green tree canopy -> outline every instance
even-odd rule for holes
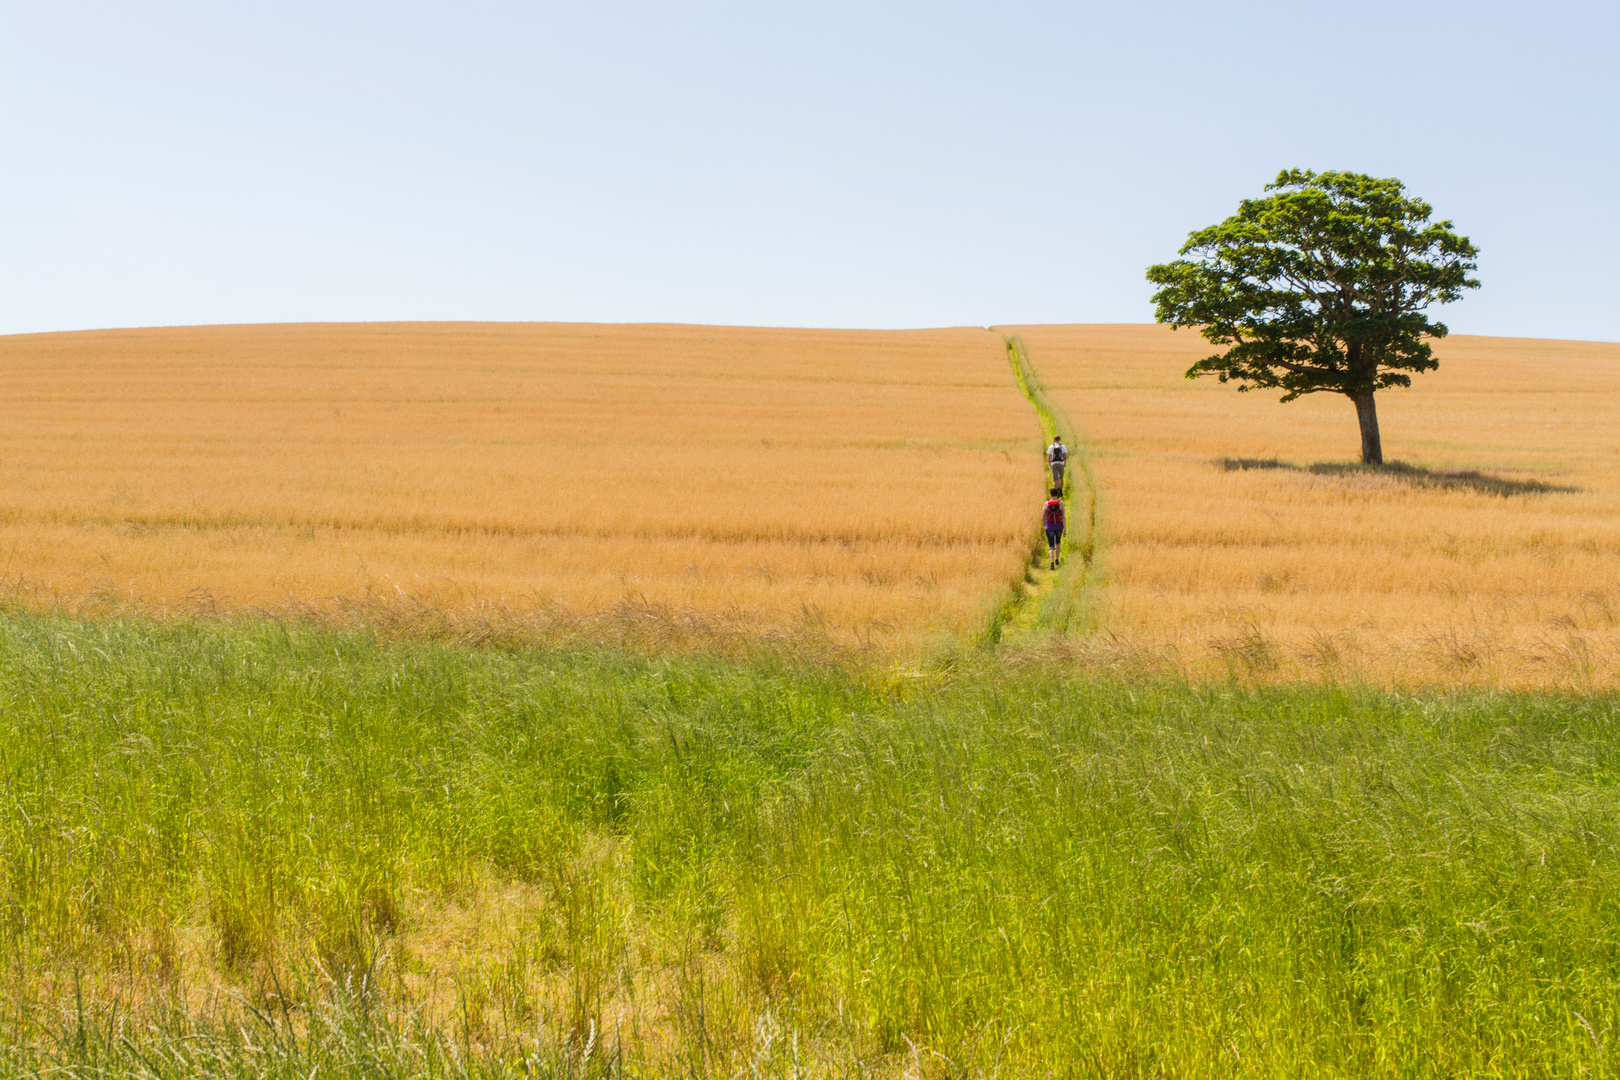
[[[1227,350],[1193,364],[1186,377],[1215,374],[1221,382],[1238,381],[1240,390],[1280,388],[1284,403],[1309,393],[1331,391],[1349,396],[1358,408],[1364,463],[1383,463],[1373,393],[1382,388],[1411,385],[1410,373],[1437,368],[1428,339],[1446,336],[1447,327],[1422,314],[1429,306],[1453,301],[1480,283],[1468,275],[1477,269],[1475,245],[1453,231],[1451,221],[1430,222],[1432,206],[1407,194],[1400,180],[1345,172],[1292,169],[1280,173],[1264,198],[1242,200],[1237,213],[1219,224],[1189,234],[1177,261],[1148,268],[1147,279],[1159,287],[1153,298],[1158,322],[1199,327],[1203,337]]]

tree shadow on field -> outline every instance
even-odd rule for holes
[[[1349,463],[1318,462],[1307,465],[1299,465],[1275,459],[1219,458],[1212,462],[1225,471],[1278,470],[1336,477],[1376,477],[1394,480],[1413,487],[1449,490],[1463,490],[1504,497],[1519,495],[1579,492],[1578,487],[1553,484],[1538,480],[1520,480],[1497,476],[1473,470],[1432,470],[1396,461],[1377,466]]]

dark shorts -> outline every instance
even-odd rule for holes
[[[1047,527],[1045,531],[1049,547],[1056,547],[1060,542],[1064,531],[1063,527]]]

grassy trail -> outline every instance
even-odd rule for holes
[[[1016,337],[1004,337],[1009,363],[1019,387],[1036,411],[1043,431],[1043,444],[1058,434],[1069,449],[1069,466],[1065,473],[1063,495],[1068,512],[1068,527],[1061,548],[1062,561],[1057,571],[1048,570],[1044,537],[1038,535],[1034,540],[1031,561],[994,627],[995,640],[1017,639],[1040,633],[1059,633],[1083,627],[1087,618],[1086,595],[1095,580],[1098,551],[1098,492],[1088,456],[1069,418],[1047,393],[1023,343]]]

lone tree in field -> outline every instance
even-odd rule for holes
[[[1475,245],[1453,232],[1450,220],[1430,224],[1431,205],[1407,195],[1400,180],[1334,171],[1319,173],[1295,169],[1282,172],[1263,198],[1243,200],[1234,217],[1189,235],[1177,261],[1148,268],[1147,279],[1160,287],[1153,297],[1158,322],[1199,327],[1207,340],[1230,348],[1193,365],[1186,377],[1215,373],[1221,382],[1239,381],[1238,389],[1281,388],[1286,403],[1304,394],[1328,391],[1345,394],[1356,404],[1364,464],[1383,464],[1374,393],[1381,388],[1411,385],[1410,372],[1430,371],[1439,366],[1426,339],[1446,336],[1447,327],[1421,314],[1430,305],[1451,302],[1480,283],[1468,275],[1477,268]]]

